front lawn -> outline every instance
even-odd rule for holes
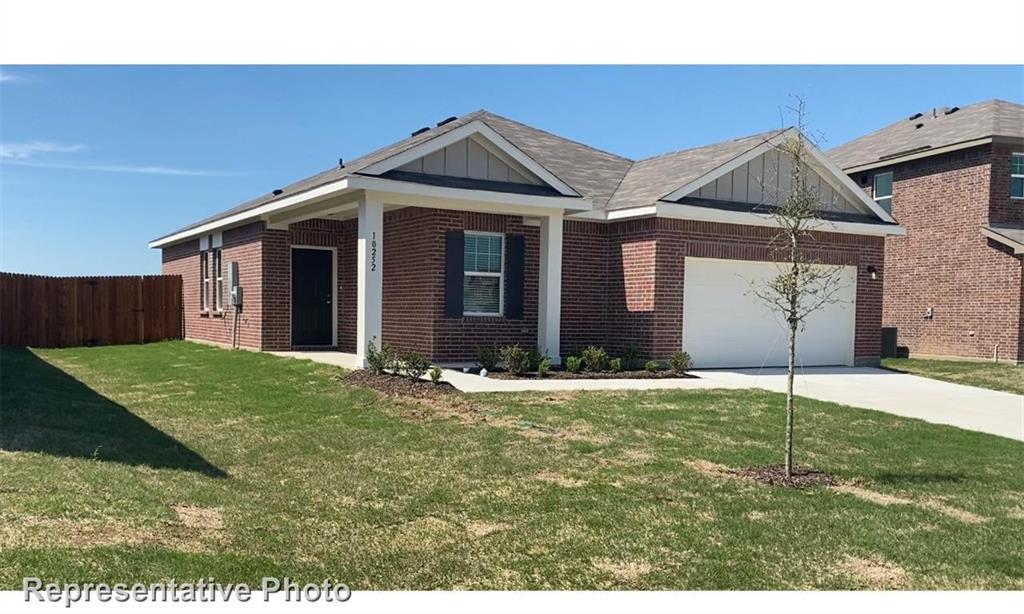
[[[955,383],[1009,392],[1024,395],[1024,366],[1016,366],[1003,363],[894,358],[887,358],[882,361],[883,367],[893,370]]]
[[[443,396],[421,402],[397,401],[342,384],[339,370],[305,361],[172,342],[142,346],[36,351],[0,349],[0,588],[16,589],[27,574],[49,581],[144,582],[214,576],[219,582],[258,582],[262,576],[288,576],[301,582],[336,578],[354,589],[560,589],[1024,588],[1024,445],[1007,439],[810,400],[801,401],[797,424],[797,461],[835,474],[843,484],[797,490],[768,487],[728,475],[724,468],[780,462],[784,397],[762,391],[707,391]]]

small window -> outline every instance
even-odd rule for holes
[[[464,278],[463,309],[465,315],[482,315],[497,316],[503,313],[503,236],[499,234],[467,233],[464,242]]]
[[[215,309],[219,311],[223,310],[223,287],[222,264],[222,251],[220,248],[213,250],[214,276],[214,290],[215,298],[214,303]]]
[[[1011,198],[1018,199],[1024,199],[1024,153],[1013,153],[1011,157],[1010,170],[1011,175],[1010,179],[1011,193]]]
[[[207,251],[200,252],[201,284],[201,307],[202,311],[209,311],[210,301],[210,281],[209,252]]]
[[[877,173],[874,177],[873,198],[887,213],[892,213],[893,172]]]

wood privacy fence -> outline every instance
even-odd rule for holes
[[[5,273],[0,273],[0,345],[47,347],[61,347],[140,343],[182,338],[182,282],[180,276],[53,277]]]

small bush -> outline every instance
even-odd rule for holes
[[[522,375],[530,369],[530,353],[517,344],[502,348],[500,352],[501,358],[505,364],[505,368],[511,373],[515,375]]]
[[[550,358],[543,352],[536,348],[532,348],[527,351],[529,363],[528,371],[537,371],[541,363],[544,359],[548,359],[549,365],[550,367]]]
[[[647,372],[654,373],[658,371],[659,367],[658,361],[650,360],[646,362],[644,367]]]
[[[640,365],[640,355],[638,347],[631,345],[625,347],[622,353],[622,364],[624,368],[630,370],[636,368],[639,363]]]
[[[494,371],[499,360],[499,352],[497,348],[493,347],[479,347],[477,350],[477,364],[481,369],[485,369],[488,371]]]
[[[688,369],[692,367],[692,360],[689,354],[684,351],[675,351],[670,357],[669,362],[673,371],[680,374],[684,373]]]
[[[566,358],[565,364],[565,368],[567,372],[574,373],[579,373],[582,367],[582,358],[574,356],[570,356]]]
[[[417,380],[427,373],[430,368],[430,363],[428,359],[420,353],[414,352],[410,352],[403,355],[401,360],[400,369],[404,375],[413,380]]]
[[[373,373],[379,375],[384,374],[390,371],[396,371],[399,367],[399,363],[397,351],[388,343],[383,343],[379,351],[372,339],[367,345],[366,359],[370,369]]]
[[[536,368],[537,375],[542,378],[547,376],[551,366],[550,358],[545,356],[546,357],[541,358]]]
[[[442,369],[438,366],[433,366],[429,371],[429,375],[432,383],[436,385],[440,383],[442,376]]]
[[[582,350],[581,355],[582,365],[585,370],[592,372],[599,372],[605,369],[608,359],[608,355],[606,351],[603,347],[593,346],[588,346]]]
[[[609,367],[610,371],[615,372],[620,372],[623,370],[622,359],[620,358],[614,358],[609,361]]]

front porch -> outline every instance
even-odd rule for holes
[[[567,199],[436,187],[398,181],[374,180],[387,183],[390,190],[360,190],[318,198],[263,218],[263,325],[266,332],[263,349],[284,355],[303,355],[312,349],[322,360],[348,368],[365,367],[367,344],[385,342],[403,351],[416,351],[436,362],[473,362],[478,347],[514,344],[543,349],[556,361],[560,355],[560,313],[562,274],[562,232],[565,203]]]

